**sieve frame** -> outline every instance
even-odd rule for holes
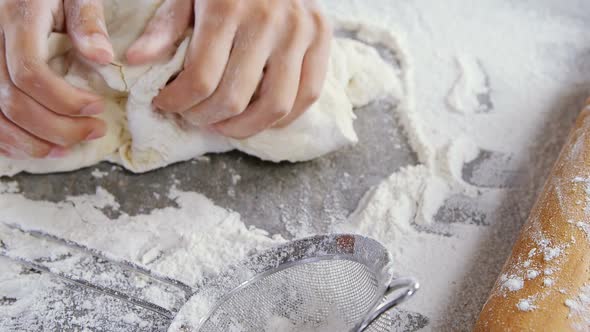
[[[269,276],[295,266],[312,263],[323,261],[338,260],[343,260],[355,262],[363,265],[363,263],[342,255],[330,255],[319,257],[302,259],[302,260],[291,262],[283,264],[276,268],[264,272],[257,275],[251,279],[244,282],[219,299],[218,299],[216,303],[207,314],[206,316],[201,319],[197,328],[196,331],[200,332],[202,328],[222,305],[233,296],[245,288]],[[387,286],[383,286],[383,283],[378,283],[378,287],[376,293],[377,295],[375,300],[369,305],[370,310],[367,310],[367,314],[371,313],[371,309],[375,308],[381,301],[387,290]],[[359,329],[355,327],[352,331],[363,331],[366,327]],[[371,322],[379,316],[378,314]],[[361,322],[364,323],[365,319]]]
[[[392,279],[385,292],[383,302],[374,304],[368,312],[363,321],[356,326],[352,331],[361,332],[370,327],[372,323],[389,310],[404,302],[414,295],[420,289],[420,284],[416,279],[407,277],[398,278]],[[401,288],[405,291],[395,297],[395,292]]]
[[[355,325],[352,331],[362,331],[385,312],[412,296],[419,286],[415,280],[408,278],[394,279],[392,271],[392,259],[385,247],[375,240],[361,235],[351,234],[330,234],[326,235],[317,235],[292,241],[251,256],[241,263],[231,267],[224,273],[212,279],[207,280],[193,296],[198,296],[213,304],[208,311],[197,313],[201,317],[194,331],[202,331],[203,326],[213,317],[215,313],[224,303],[238,292],[251,285],[271,275],[295,266],[322,261],[337,260],[351,261],[363,265],[375,276],[377,283],[376,295],[374,300],[367,310],[362,321]],[[401,287],[406,288],[406,292],[401,295],[390,299],[394,290]],[[186,331],[190,329],[184,326]]]

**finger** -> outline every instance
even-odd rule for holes
[[[8,70],[12,81],[20,90],[25,92],[40,104],[56,113],[67,115],[90,115],[97,114],[103,111],[104,105],[99,97],[70,85],[52,71],[47,64],[47,36],[51,30],[51,19],[46,19],[47,14],[51,17],[51,13],[41,12],[39,7],[43,2],[30,2],[29,14],[38,16],[36,20],[30,21],[26,29],[19,28],[18,25],[8,25],[4,31],[0,33],[0,41],[3,45],[0,49],[0,54],[6,57]]]
[[[187,59],[184,69],[176,79],[161,91],[159,95],[154,99],[154,105],[163,111],[180,113],[187,110],[210,96],[214,92],[222,77],[229,58],[237,27],[236,20],[232,19],[231,14],[226,14],[226,18],[219,15],[220,10],[214,7],[219,5],[218,1],[203,1],[196,10],[195,27],[187,55]]]
[[[189,26],[192,16],[192,1],[188,0],[166,0],[158,9],[155,14],[146,27],[142,35],[131,45],[126,54],[127,59],[130,64],[142,64],[155,61],[168,55],[176,49],[176,42],[182,37]]]
[[[64,147],[68,147],[76,144],[84,140],[92,140],[103,136],[106,132],[106,126],[101,120],[89,117],[84,117],[74,118],[58,115],[48,110],[14,87],[4,88],[3,96],[0,100],[0,107],[3,111],[4,115],[12,122],[29,133],[48,142]]]
[[[297,94],[303,58],[309,42],[306,31],[291,31],[291,36],[284,46],[279,47],[270,59],[261,88],[257,94],[258,98],[241,114],[214,125],[215,129],[225,136],[240,139],[252,136],[268,128],[286,116],[292,110]],[[295,26],[291,24],[291,29],[304,29]]]
[[[240,30],[236,36],[233,49],[219,85],[212,96],[182,114],[185,119],[194,125],[207,125],[219,122],[242,113],[250,101],[262,76],[265,64],[271,51],[272,41],[271,30],[264,28],[264,23],[257,22],[257,31],[252,32],[250,28]]]
[[[28,133],[14,124],[9,120],[0,112],[0,148],[5,151],[11,158],[22,159],[30,157],[35,158],[42,158],[50,156],[57,156],[63,153],[64,150],[57,147],[47,142],[41,140]]]
[[[10,77],[3,52],[4,44],[0,37],[0,106],[6,118],[31,134],[48,142],[59,145],[64,147],[73,145],[83,140],[95,139],[104,135],[106,131],[105,125],[100,119],[80,117],[74,118],[59,115],[47,109],[35,101],[15,86],[11,84]]]
[[[109,39],[105,21],[102,0],[65,0],[65,10],[68,35],[71,37],[74,47],[86,58],[94,62],[101,64],[107,64],[113,61],[114,57],[114,51]]]
[[[297,96],[294,105],[293,110],[285,117],[276,123],[273,127],[282,128],[288,126],[306,111],[316,102],[321,94],[326,75],[329,60],[332,31],[330,26],[326,19],[317,11],[312,14],[317,33],[314,41],[313,41],[304,58],[302,67]]]

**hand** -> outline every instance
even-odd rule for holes
[[[48,35],[54,31],[67,31],[76,49],[89,60],[103,64],[111,62],[113,57],[113,51],[107,37],[100,0],[0,0],[0,154],[17,159],[28,158],[61,157],[67,154],[68,148],[82,141],[95,139],[104,135],[106,130],[105,124],[100,120],[89,116],[101,113],[105,109],[101,98],[86,91],[73,87],[51,71],[48,65]]]
[[[211,127],[224,135],[235,138],[246,138],[270,127],[280,127],[288,125],[304,112],[316,101],[321,91],[328,63],[331,29],[319,9],[315,0],[247,0],[165,0],[140,37],[127,51],[128,62],[135,64],[150,62],[170,54],[176,48],[176,44],[190,25],[194,23],[194,30],[183,70],[176,79],[163,89],[153,102],[160,111],[179,113],[192,124]]]

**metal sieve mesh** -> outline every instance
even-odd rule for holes
[[[334,260],[323,260],[294,266],[269,275],[238,290],[225,300],[201,327],[202,331],[274,331],[278,326],[295,330],[321,330],[325,331],[337,329],[350,330],[361,321],[378,298],[378,282],[376,277],[365,265],[349,260],[336,259]]]
[[[405,300],[417,290],[419,284],[411,279],[392,279],[390,270],[391,260],[385,248],[375,241],[358,235],[336,234],[297,240],[261,253],[252,257],[247,261],[232,268],[203,286],[189,301],[196,303],[213,303],[213,307],[203,306],[187,306],[178,322],[188,331],[195,331],[189,322],[183,322],[181,318],[191,316],[200,321],[196,330],[210,332],[225,331],[255,332],[266,331],[371,331],[375,332],[390,331],[394,323],[386,311]],[[405,289],[403,294],[394,295],[393,291]]]

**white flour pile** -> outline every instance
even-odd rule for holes
[[[399,1],[383,0],[324,0],[325,9],[340,22],[364,22],[391,32],[395,39],[374,29],[362,30],[365,38],[390,46],[401,45],[397,51],[406,80],[408,95],[399,108],[397,115],[421,164],[400,169],[369,192],[346,223],[333,225],[334,231],[353,231],[371,236],[385,244],[394,257],[396,274],[416,276],[422,282],[422,291],[403,307],[406,311],[419,313],[429,320],[426,330],[469,330],[495,279],[521,223],[529,212],[534,190],[542,181],[556,149],[562,141],[579,102],[586,97],[590,83],[590,36],[587,31],[590,4],[585,2],[482,0],[475,5],[471,0],[436,1],[432,0]],[[252,249],[279,243],[282,239],[245,226],[238,213],[225,210],[199,194],[170,190],[178,205],[131,217],[124,214],[112,221],[101,211],[106,207],[117,209],[117,203],[109,193],[98,189],[96,194],[70,198],[64,203],[34,202],[21,197],[14,185],[4,184],[0,201],[0,218],[27,228],[41,229],[104,251],[114,257],[125,258],[191,284],[198,284],[204,275],[215,272]],[[477,187],[463,180],[463,166],[483,152],[510,157],[500,167],[524,168],[530,187],[516,189],[502,188],[501,184]],[[440,206],[451,204],[467,209],[474,205],[486,215],[482,225],[475,215],[460,216],[461,222],[439,222]],[[580,290],[580,296],[566,303],[572,312],[572,325],[587,322],[587,290]],[[551,285],[551,271],[533,271],[522,276],[506,276],[506,291],[520,288],[529,279],[541,277]],[[0,295],[17,291],[14,275],[4,271],[14,264],[0,260]],[[537,253],[548,259],[558,259],[562,249],[548,244]],[[0,306],[0,328],[9,324],[14,305]],[[519,310],[535,310],[534,297],[519,302]],[[32,297],[44,292],[42,285],[31,290]],[[15,298],[29,295],[18,293]]]
[[[169,275],[189,285],[197,285],[205,275],[216,274],[225,266],[246,255],[250,250],[263,248],[283,242],[279,235],[271,238],[264,230],[246,227],[237,213],[229,211],[215,205],[205,197],[197,193],[182,192],[172,188],[168,196],[179,206],[154,210],[147,215],[131,216],[124,214],[113,220],[102,211],[107,207],[118,211],[119,205],[111,194],[98,186],[96,194],[71,197],[61,203],[39,202],[31,201],[18,194],[3,194],[0,203],[1,216],[0,220],[18,225],[27,230],[40,230],[102,251],[116,259],[123,259],[139,263],[163,275]]]

